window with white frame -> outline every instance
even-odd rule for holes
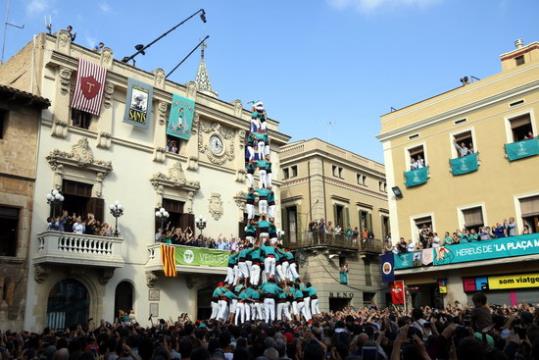
[[[414,170],[425,167],[427,164],[426,165],[425,154],[425,150],[423,145],[418,145],[407,150],[408,152],[410,166],[410,170]]]
[[[519,199],[521,216],[524,228],[522,229],[524,233],[539,233],[539,194],[534,196],[525,197]]]
[[[452,151],[453,157],[463,157],[472,154],[476,151],[472,130],[467,130],[462,132],[458,133],[452,135],[452,144],[455,151]]]
[[[283,171],[283,179],[285,179],[285,180],[289,178],[290,175],[289,168],[284,168]]]
[[[477,232],[479,228],[484,226],[484,221],[483,210],[482,206],[473,207],[460,210],[462,214],[463,220],[463,227],[468,230],[474,230]]]
[[[298,169],[297,165],[293,165],[295,166],[291,166],[291,172],[290,176],[293,177],[297,177],[298,175]]]
[[[533,138],[535,135],[533,129],[531,115],[530,113],[526,113],[521,115],[508,119],[509,124],[511,133],[512,142],[515,142]]]
[[[360,185],[366,185],[366,179],[367,179],[366,175],[359,173],[357,173],[356,176],[357,183]]]

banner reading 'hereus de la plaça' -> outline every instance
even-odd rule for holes
[[[192,124],[195,110],[195,102],[191,99],[186,98],[179,95],[173,94],[171,107],[167,125],[167,135],[186,140],[190,140]]]
[[[124,122],[131,124],[137,127],[146,129],[150,126],[152,118],[153,87],[152,86],[133,79],[128,79],[128,87],[124,117]]]

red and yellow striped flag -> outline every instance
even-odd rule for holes
[[[161,244],[161,258],[163,266],[163,272],[166,277],[176,277],[176,266],[175,251],[175,247],[173,246]]]

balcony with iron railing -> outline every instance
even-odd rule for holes
[[[123,267],[124,260],[121,254],[123,243],[123,238],[104,236],[81,234],[57,231],[47,231],[37,235],[38,241],[38,245],[37,252],[33,258],[34,264],[65,264],[89,266],[116,268]]]
[[[361,253],[380,254],[382,253],[382,241],[378,239],[362,239],[350,237],[343,234],[330,234],[314,232],[304,232],[295,237],[295,239],[289,238],[285,239],[285,245],[291,249],[316,248],[325,247],[351,251],[357,251]]]

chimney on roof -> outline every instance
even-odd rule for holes
[[[516,49],[519,49],[523,47],[524,45],[523,40],[519,38],[520,39],[515,40],[514,44]]]

